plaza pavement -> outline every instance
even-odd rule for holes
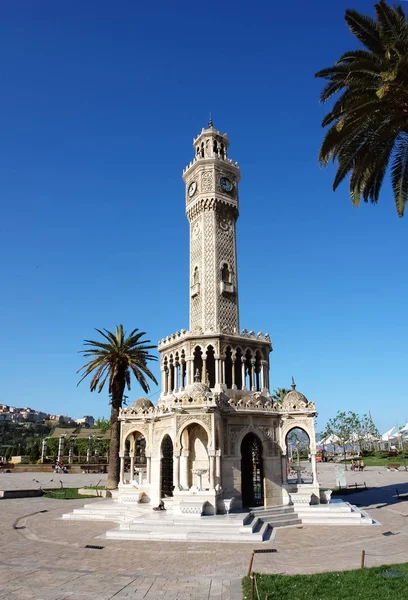
[[[240,580],[247,572],[251,550],[261,545],[223,543],[153,542],[94,539],[115,525],[108,522],[78,522],[58,520],[63,513],[99,499],[66,501],[37,498],[0,500],[0,600],[156,600],[162,598],[169,600],[238,600],[242,599]],[[277,530],[271,545],[278,553],[255,555],[254,570],[261,573],[310,573],[320,571],[359,568],[362,549],[367,551],[366,565],[370,566],[408,561],[408,500],[396,498],[396,488],[408,494],[408,472],[387,472],[383,467],[372,468],[362,473],[347,472],[348,483],[365,481],[371,489],[346,497],[349,501],[363,506],[381,525],[367,526],[301,526]],[[0,474],[0,489],[17,485],[26,490],[34,478],[40,481],[43,474]],[[319,465],[319,477],[323,486],[334,484],[334,468],[332,464]],[[72,487],[94,483],[91,475],[67,475],[63,485]],[[103,550],[85,549],[87,544],[104,546]]]

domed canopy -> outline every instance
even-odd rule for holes
[[[292,377],[292,385],[291,383],[292,390],[287,393],[282,402],[282,406],[289,407],[295,409],[299,407],[299,405],[303,405],[308,406],[309,402],[305,396],[301,393],[296,390],[296,385]]]
[[[185,393],[189,396],[194,399],[210,395],[211,391],[209,387],[203,383],[199,382],[195,382],[185,387]]]
[[[154,405],[148,398],[142,397],[135,400],[130,407],[130,409],[137,410],[149,410],[150,408],[154,408]]]

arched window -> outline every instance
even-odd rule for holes
[[[221,278],[222,282],[226,283],[230,283],[230,271],[227,263],[225,263],[222,265],[221,274]]]
[[[197,265],[194,269],[193,276],[193,285],[199,283],[199,270]]]

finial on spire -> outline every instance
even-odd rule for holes
[[[208,124],[209,128],[212,128],[213,127],[212,114],[210,111],[210,115]]]
[[[293,375],[292,377],[292,381],[291,386],[293,391],[294,390],[296,389],[296,386]]]

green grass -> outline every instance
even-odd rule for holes
[[[96,496],[88,496],[77,493],[79,488],[57,488],[55,489],[51,489],[46,491],[43,497],[48,498],[65,500],[80,499],[94,497]]]
[[[264,600],[267,595],[270,600],[359,600],[406,600],[408,585],[408,563],[403,564],[362,569],[350,571],[324,573],[312,575],[267,575],[255,574],[259,598]],[[250,600],[250,578],[246,576],[243,580],[243,598]],[[383,576],[386,571],[394,571],[405,574],[403,578],[388,578]],[[254,599],[258,597],[255,589]],[[315,560],[319,560],[318,554]]]

